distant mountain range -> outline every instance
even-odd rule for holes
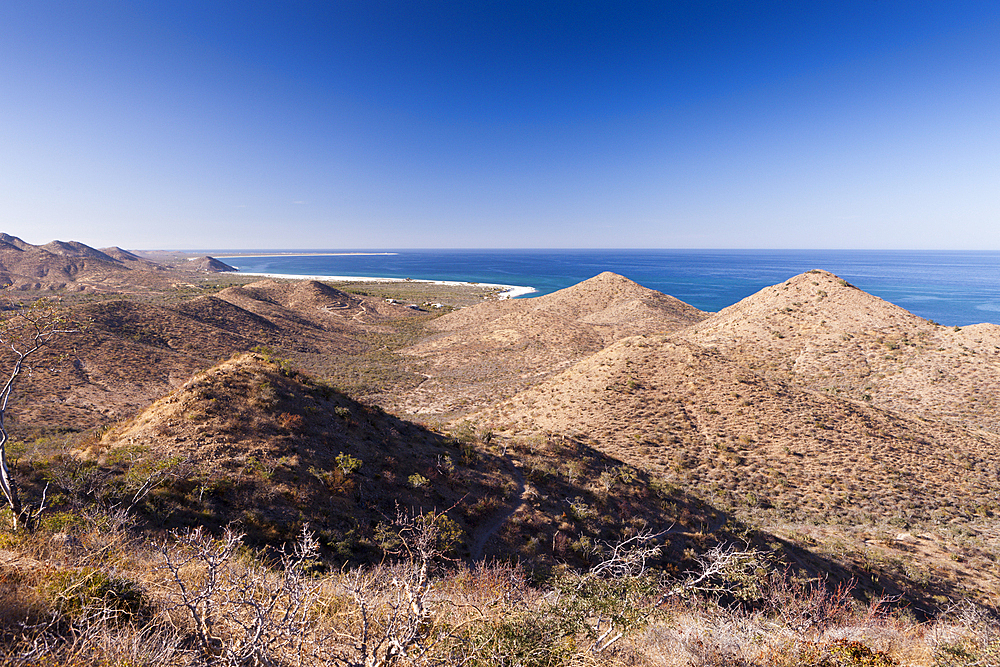
[[[55,241],[42,245],[34,245],[6,233],[0,233],[0,284],[20,291],[41,290],[103,291],[130,285],[161,284],[171,279],[165,274],[171,270],[183,272],[200,271],[204,272],[235,271],[232,267],[210,257],[203,257],[185,267],[166,267],[118,247],[96,249],[76,241]]]

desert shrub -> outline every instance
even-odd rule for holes
[[[810,629],[821,631],[847,620],[853,613],[853,603],[850,593],[854,585],[853,580],[831,588],[824,582],[804,582],[794,576],[788,571],[778,571],[770,573],[767,577],[762,596],[768,609],[779,618],[785,626],[800,632]]]
[[[527,480],[535,484],[542,484],[556,475],[552,469],[546,465],[529,462],[525,469],[525,476]]]
[[[293,431],[302,428],[304,421],[303,415],[284,412],[278,415],[277,420],[278,423],[281,428]]]
[[[136,583],[129,580],[96,568],[83,568],[78,570],[60,570],[47,575],[40,586],[41,594],[58,613],[75,621],[88,617],[99,617],[103,620],[132,621],[149,612],[149,605],[142,591]]]
[[[421,488],[425,487],[429,484],[429,480],[425,477],[419,473],[414,473],[407,478],[409,485],[414,488]]]
[[[933,649],[934,667],[973,667],[1000,664],[1000,623],[995,616],[985,609],[968,601],[952,605],[942,616],[941,622],[951,626],[945,635],[947,639],[936,644]]]
[[[163,587],[167,591],[169,607],[186,620],[201,651],[212,665],[217,661],[227,665],[274,664],[282,654],[302,656],[314,638],[309,632],[316,627],[310,623],[313,608],[319,598],[320,583],[308,574],[318,550],[318,543],[305,527],[295,544],[281,549],[277,567],[269,568],[242,549],[242,535],[227,529],[219,540],[212,538],[199,529],[174,534],[172,541],[162,543],[159,548],[162,559]]]
[[[496,513],[504,507],[503,501],[495,495],[490,494],[478,500],[474,503],[464,508],[464,513],[467,518],[472,521],[480,521]]]
[[[942,643],[935,647],[933,653],[934,667],[978,667],[982,665],[1000,665],[1000,638],[983,640],[979,637],[966,637],[956,641]]]
[[[468,444],[475,442],[477,440],[477,436],[474,424],[467,420],[462,422],[453,430],[451,434],[458,442]]]
[[[476,624],[464,632],[458,645],[453,648],[456,664],[467,664],[473,667],[491,667],[502,664],[519,665],[525,667],[558,667],[574,663],[577,651],[572,637],[566,635],[557,619],[548,614],[522,613]]]
[[[256,389],[255,393],[251,399],[251,404],[255,407],[263,409],[270,409],[277,405],[280,399],[277,391],[273,385],[265,381],[260,384]]]
[[[110,471],[102,468],[94,461],[83,460],[67,454],[57,454],[49,460],[44,475],[46,480],[64,493],[68,501],[75,507],[79,507],[107,492],[107,483],[111,476]]]
[[[340,471],[345,475],[349,475],[357,471],[362,465],[362,461],[348,454],[340,453],[336,457],[336,463]]]
[[[833,642],[827,649],[837,665],[843,665],[853,667],[895,667],[898,663],[885,652],[872,649],[861,641],[841,639]]]

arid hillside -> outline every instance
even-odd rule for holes
[[[261,346],[278,350],[301,368],[322,372],[342,356],[363,354],[369,345],[363,337],[384,330],[382,323],[404,321],[420,317],[418,312],[374,298],[353,296],[314,281],[282,282],[269,280],[224,289],[209,295],[140,300],[123,297],[66,304],[66,315],[77,324],[78,332],[60,337],[41,359],[40,371],[25,379],[11,406],[17,420],[42,430],[60,429],[84,430],[131,415],[188,379],[192,374],[234,354]]]
[[[191,268],[201,271],[216,273],[219,272],[236,272],[237,269],[219,260],[209,256],[203,256],[190,260],[190,264]]]
[[[199,373],[140,413],[104,434],[100,439],[84,443],[80,456],[106,467],[126,457],[174,462],[178,469],[176,482],[161,489],[159,502],[170,504],[170,522],[176,525],[207,523],[215,527],[236,521],[258,541],[293,537],[305,521],[319,531],[328,547],[340,551],[342,557],[364,560],[377,552],[372,530],[381,516],[395,516],[396,506],[450,507],[484,479],[467,467],[451,484],[407,485],[407,477],[420,474],[427,480],[441,478],[437,470],[447,459],[453,468],[461,456],[447,438],[357,402],[322,383],[287,369],[259,354],[244,353]]]
[[[132,418],[81,444],[75,453],[91,471],[127,482],[132,470],[155,470],[163,480],[142,509],[150,521],[168,526],[205,525],[216,528],[233,522],[262,544],[293,538],[306,522],[319,533],[329,554],[354,563],[382,558],[377,525],[394,520],[398,512],[440,512],[445,518],[453,555],[468,558],[517,556],[535,567],[552,567],[561,562],[584,562],[599,540],[613,540],[647,526],[673,526],[662,563],[679,567],[690,544],[723,537],[726,520],[711,507],[676,488],[656,485],[646,474],[576,442],[560,439],[521,443],[514,457],[489,444],[490,436],[461,429],[449,437],[354,400],[327,385],[256,353],[243,353],[198,374]]]
[[[428,378],[416,390],[404,396],[393,406],[402,413],[451,417],[510,395],[543,379],[621,338],[636,334],[673,331],[704,319],[708,315],[670,296],[643,287],[619,275],[606,272],[576,285],[545,296],[522,300],[491,301],[445,315],[429,324],[430,336],[401,352],[423,361],[420,371]]]
[[[277,645],[309,631],[313,648],[358,653],[376,618],[389,620],[382,633],[427,632],[440,664],[499,664],[513,655],[526,664],[711,665],[992,665],[1000,648],[995,615],[1000,594],[1000,437],[992,422],[997,380],[998,327],[940,328],[818,270],[789,279],[712,316],[609,272],[538,300],[496,301],[489,290],[411,284],[334,286],[314,281],[257,280],[124,266],[138,261],[126,251],[55,242],[44,249],[4,236],[2,253],[41,253],[85,262],[73,282],[33,283],[18,296],[54,295],[50,303],[75,323],[21,379],[9,411],[7,451],[26,506],[46,511],[25,517],[37,530],[0,533],[0,660],[45,655],[50,664],[97,664],[127,644],[143,665],[213,663],[220,647],[240,646],[241,630]],[[204,615],[183,596],[210,581],[213,566],[224,574],[213,602],[217,632],[205,633]],[[277,612],[252,625],[264,599],[291,605],[309,599],[303,620]],[[288,577],[292,540],[311,545],[307,567]],[[95,268],[121,263],[107,282]]]
[[[802,389],[784,381],[767,379],[717,352],[664,336],[628,338],[576,364],[573,368],[505,402],[487,414],[490,426],[512,434],[558,433],[577,438],[633,464],[653,469],[673,483],[694,484],[734,507],[744,504],[777,509],[796,520],[862,520],[888,515],[915,524],[959,517],[973,521],[985,511],[1000,513],[1000,436],[943,422],[902,415],[857,402]]]
[[[168,271],[165,267],[117,247],[98,250],[76,241],[55,241],[42,245],[30,244],[17,237],[0,232],[0,283],[16,291],[108,292],[118,290],[129,292],[139,292],[166,287],[172,283],[198,273],[193,269]]]
[[[784,283],[767,288],[685,330],[684,337],[703,346],[715,348],[765,376],[784,379],[819,391],[865,401],[889,409],[995,431],[999,428],[995,415],[1000,403],[1000,325],[982,324],[961,328],[936,325],[854,287],[828,272],[815,270],[792,278]]]
[[[720,507],[779,534],[799,533],[805,545],[834,539],[850,546],[844,560],[903,558],[912,565],[912,579],[948,583],[956,590],[977,590],[984,600],[1000,594],[1000,572],[989,554],[1000,546],[1000,435],[979,428],[974,407],[952,422],[942,410],[905,411],[906,401],[871,401],[852,398],[850,391],[818,391],[810,386],[827,371],[880,373],[868,382],[894,377],[886,369],[897,360],[870,353],[878,339],[914,339],[904,359],[923,374],[966,359],[945,341],[963,332],[946,331],[821,273],[810,273],[764,291],[692,327],[671,334],[628,337],[580,361],[567,370],[469,419],[514,440],[540,434],[570,437],[718,503]],[[940,403],[961,404],[963,385],[939,382],[925,390],[942,392]],[[994,378],[986,361],[979,366],[982,378]],[[960,537],[974,534],[983,552]],[[821,369],[805,365],[803,358],[820,359]],[[886,384],[902,394],[905,384]],[[830,527],[804,530],[803,524]],[[960,542],[964,555],[953,557]]]

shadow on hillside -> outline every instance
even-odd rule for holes
[[[160,482],[134,506],[138,530],[149,536],[200,525],[217,534],[229,525],[246,534],[248,544],[271,551],[295,539],[305,525],[317,535],[331,564],[374,563],[386,558],[386,535],[398,517],[433,512],[448,517],[444,525],[455,539],[443,545],[451,559],[485,558],[516,561],[542,579],[565,567],[585,569],[602,560],[608,548],[641,531],[660,533],[661,556],[650,564],[678,577],[697,568],[696,557],[722,542],[773,553],[778,568],[787,568],[793,576],[834,587],[848,584],[859,601],[888,596],[893,604],[910,608],[918,619],[930,616],[941,606],[937,600],[961,599],[962,592],[941,581],[919,585],[887,567],[865,569],[848,560],[840,562],[745,525],[730,514],[677,486],[626,464],[574,439],[552,436],[507,443],[495,441],[489,433],[445,435],[353,400],[325,385],[287,376],[269,365],[275,401],[251,423],[232,418],[234,398],[222,392],[248,392],[228,376],[195,388],[210,407],[223,401],[222,416],[208,411],[184,424],[189,432],[157,426],[157,446],[133,445],[124,455],[87,463],[64,455],[17,465],[29,502],[51,483],[52,514],[85,512],[126,503],[137,482],[166,470]],[[181,453],[181,445],[199,438],[222,443],[209,449]],[[176,457],[163,456],[165,442],[178,447]]]
[[[894,568],[892,563],[875,564],[848,554],[840,561],[742,523],[735,516],[678,486],[630,466],[580,441],[568,437],[548,435],[530,441],[510,441],[510,457],[524,473],[527,492],[516,513],[512,513],[505,526],[486,546],[485,553],[489,558],[514,559],[542,575],[564,565],[585,569],[601,559],[600,547],[612,546],[642,530],[660,534],[661,558],[649,564],[679,576],[698,569],[697,556],[722,543],[773,554],[776,569],[785,569],[793,579],[823,584],[830,589],[847,586],[857,600],[866,603],[883,597],[890,605],[908,608],[918,620],[930,617],[950,601],[964,598],[963,590],[945,581],[911,581],[902,567]]]

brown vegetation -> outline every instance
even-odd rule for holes
[[[15,397],[11,464],[30,502],[48,498],[37,531],[0,534],[0,602],[5,660],[13,664],[112,664],[823,665],[992,665],[1000,648],[993,606],[1000,595],[1000,439],[991,417],[997,397],[1000,327],[942,328],[873,297],[820,270],[800,275],[712,315],[608,273],[544,298],[510,302],[489,300],[491,289],[420,284],[337,284],[198,274],[180,258],[165,267],[116,248],[99,251],[71,242],[34,246],[4,234],[0,262],[19,294],[55,293],[84,332],[60,339],[31,379]],[[408,421],[406,415],[453,420],[447,428]]]
[[[821,391],[867,402],[888,409],[987,430],[998,430],[992,416],[1000,402],[1000,325],[982,324],[961,328],[939,326],[853,287],[829,272],[814,270],[768,288],[716,314],[686,331],[685,337],[703,346],[719,349],[756,372]]]

